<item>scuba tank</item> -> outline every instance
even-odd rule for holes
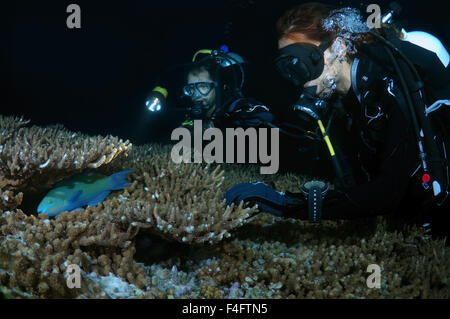
[[[398,37],[393,28],[382,28],[386,35],[384,37],[373,30],[369,32],[382,43],[398,77],[401,89],[405,96],[411,121],[413,125],[418,145],[422,171],[422,184],[424,189],[432,189],[435,202],[440,205],[445,201],[448,195],[449,174],[447,152],[448,139],[446,129],[441,116],[430,115],[430,106],[437,110],[443,104],[450,105],[449,96],[450,73],[448,68],[449,60],[449,54],[440,41],[435,37],[425,32],[419,31],[408,32],[401,28],[402,39]],[[392,12],[388,12],[391,16],[387,20],[386,15],[382,20],[391,23]],[[399,5],[395,5],[396,14],[400,11]]]

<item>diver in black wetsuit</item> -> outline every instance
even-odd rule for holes
[[[275,62],[282,75],[304,91],[294,108],[301,121],[316,123],[331,121],[330,129],[322,131],[336,169],[335,189],[329,191],[325,182],[317,181],[305,184],[301,193],[279,193],[263,183],[246,183],[233,186],[225,195],[228,204],[244,201],[250,204],[258,204],[261,210],[279,216],[302,219],[318,222],[322,219],[346,219],[385,214],[400,210],[400,205],[416,203],[423,205],[432,202],[442,205],[448,194],[448,159],[441,156],[423,137],[422,123],[411,115],[412,105],[418,103],[418,96],[422,97],[420,82],[409,81],[412,75],[407,73],[404,60],[392,63],[390,51],[376,34],[370,33],[365,23],[354,23],[361,19],[355,10],[348,8],[332,11],[324,5],[309,2],[289,10],[277,23],[280,55]],[[450,96],[448,62],[429,51],[393,37],[394,41],[418,64],[432,64],[438,73],[431,74],[422,73],[425,80],[438,82],[435,91],[428,90],[429,105],[447,104]],[[336,116],[332,109],[347,116],[349,127],[333,125],[332,118]],[[334,136],[347,140],[341,154],[336,154],[330,139]],[[418,149],[426,144],[427,154]],[[420,85],[411,89],[410,82]],[[393,27],[380,32],[393,32]]]
[[[183,127],[191,128],[194,125],[193,120],[202,120],[202,130],[215,127],[223,129],[229,127],[258,127],[265,121],[270,121],[274,118],[270,112],[269,108],[256,100],[251,98],[244,97],[241,90],[243,84],[244,72],[242,68],[243,60],[240,56],[234,53],[219,52],[215,54],[209,54],[204,58],[196,63],[192,64],[188,70],[186,76],[186,80],[183,90],[184,95],[190,99],[190,106],[186,115],[186,119],[182,124]],[[237,78],[236,73],[240,73],[241,83],[237,83]],[[218,62],[217,56],[223,59]],[[239,65],[239,72],[236,70]]]
[[[154,87],[145,102],[146,108],[151,112],[159,112],[167,107],[168,90],[166,88],[171,81],[180,77],[180,73],[184,73],[182,84],[183,98],[169,105],[175,105],[183,100],[186,105],[182,106],[185,112],[186,118],[180,125],[185,128],[193,129],[195,120],[200,120],[202,124],[202,130],[215,127],[221,129],[229,127],[258,127],[272,121],[274,117],[267,106],[252,98],[244,97],[242,90],[245,81],[244,60],[240,55],[229,51],[225,45],[219,49],[211,50],[198,50],[194,55],[191,63],[171,66],[156,82],[158,85]],[[176,71],[178,75],[171,77],[169,71]]]

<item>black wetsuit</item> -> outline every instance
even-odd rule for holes
[[[352,65],[352,87],[342,101],[343,108],[352,125],[345,125],[345,117],[341,117],[330,126],[329,134],[338,151],[336,153],[340,159],[345,172],[352,171],[350,180],[354,183],[335,183],[335,189],[329,190],[322,202],[322,219],[351,219],[379,215],[401,215],[412,221],[422,221],[421,214],[428,219],[428,213],[437,214],[428,221],[444,229],[450,220],[444,205],[439,208],[433,204],[432,190],[424,191],[422,186],[420,161],[416,134],[398,78],[384,48],[380,44],[359,49],[359,55]],[[279,192],[263,182],[236,184],[228,190],[224,196],[228,204],[244,201],[251,204],[258,204],[260,210],[277,216],[308,220],[308,204],[303,193]],[[436,56],[424,49],[414,47],[407,52],[417,51],[420,56],[426,57],[429,64],[434,64],[438,70],[429,72],[422,78],[431,77],[438,85],[438,92],[428,103],[450,96],[449,68],[444,68]],[[413,46],[407,43],[400,43],[399,46]],[[442,194],[448,194],[444,188]]]
[[[383,53],[380,48],[374,48],[367,54],[361,54],[354,62],[352,70],[352,87],[343,100],[344,107],[351,116],[352,122],[351,130],[346,136],[351,139],[350,146],[344,147],[343,152],[351,165],[356,182],[353,187],[330,190],[323,201],[322,219],[349,219],[372,215],[388,214],[392,212],[417,208],[418,204],[423,202],[424,192],[420,190],[421,185],[417,176],[413,176],[420,166],[417,143],[412,124],[407,112],[407,105],[397,78],[389,67],[388,61],[382,59]],[[300,209],[291,209],[285,212],[284,216],[288,217],[308,219],[307,207],[303,205]]]
[[[257,127],[262,126],[264,122],[268,122],[272,121],[274,117],[268,108],[262,103],[252,98],[243,97],[242,94],[234,94],[227,98],[225,103],[208,118],[203,119],[203,131],[211,127],[215,127],[223,130],[228,128],[243,127],[241,128]],[[189,117],[186,122],[193,121]]]
[[[271,122],[274,116],[266,106],[253,98],[244,97],[240,94],[236,94],[231,97],[222,106],[213,113],[211,117],[202,120],[202,130],[204,131],[210,128],[216,128],[222,131],[223,136],[222,145],[223,159],[232,160],[236,162],[241,159],[243,154],[242,150],[238,150],[238,143],[236,143],[234,133],[231,137],[230,141],[226,129],[241,128],[245,129],[253,127],[253,128],[264,127],[266,122]],[[188,129],[194,130],[193,124],[193,120],[186,120],[185,123],[189,123]],[[251,149],[247,147],[243,158],[249,159],[251,155],[247,152]],[[194,134],[191,134],[191,145],[194,145]],[[219,143],[215,139],[214,143]],[[233,145],[232,149],[229,145]],[[230,151],[232,155],[228,155]],[[256,134],[259,134],[257,130]]]
[[[323,218],[349,218],[364,215],[385,213],[397,208],[407,191],[412,176],[418,165],[417,145],[412,125],[405,111],[407,106],[396,79],[388,75],[383,68],[367,57],[362,57],[353,63],[358,63],[356,73],[356,83],[344,100],[344,105],[350,113],[353,121],[352,130],[353,141],[356,152],[356,160],[353,155],[353,162],[359,162],[359,167],[354,167],[354,173],[357,183],[356,185],[347,190],[338,190],[330,191],[324,202],[323,213]],[[359,103],[350,103],[357,93],[359,97]]]

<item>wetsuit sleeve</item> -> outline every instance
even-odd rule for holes
[[[258,127],[262,125],[267,122],[271,122],[274,118],[268,107],[261,103],[256,100],[249,98],[240,98],[231,104],[228,110],[228,113],[232,123],[235,126],[246,128],[251,127]]]

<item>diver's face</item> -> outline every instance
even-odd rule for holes
[[[342,63],[337,62],[337,59],[333,58],[331,53],[328,48],[324,53],[324,69],[321,75],[317,78],[304,84],[305,88],[316,86],[316,95],[321,98],[328,98],[332,96],[336,92],[337,88],[337,84],[339,81],[341,70]]]
[[[335,92],[343,94],[348,90],[347,85],[342,85],[342,82],[348,83],[342,80],[346,73],[344,65],[346,51],[345,50],[345,45],[338,38],[324,53],[324,69],[321,75],[317,78],[305,83],[304,88],[316,86],[316,95],[321,98],[330,98]],[[279,39],[278,45],[279,49],[294,43],[310,43],[319,46],[320,42],[308,39],[300,34],[294,34],[296,35]]]
[[[208,94],[204,95],[200,93],[197,89],[194,90],[194,94],[191,98],[194,103],[200,103],[205,106],[211,107],[215,105],[216,90],[214,87]],[[207,82],[212,83],[214,82],[211,77],[207,70],[199,72],[193,73],[189,73],[187,79],[187,84],[192,84],[200,82]]]

